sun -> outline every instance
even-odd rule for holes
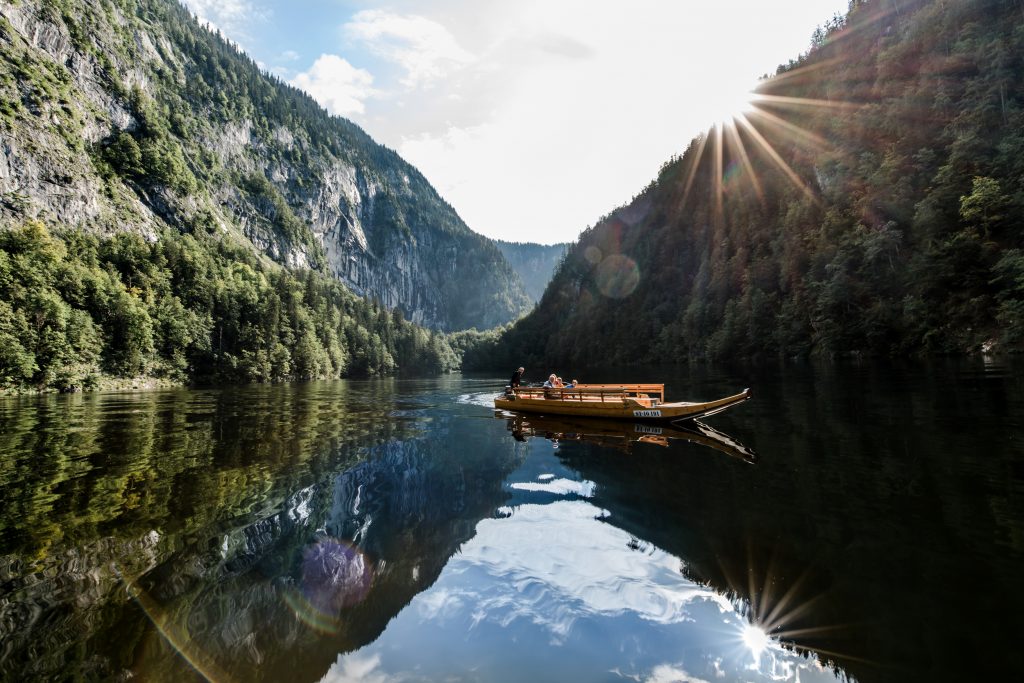
[[[764,630],[759,627],[752,624],[745,625],[741,635],[743,641],[755,659],[759,658],[761,654],[767,647],[769,643],[769,639]]]
[[[722,83],[700,95],[700,106],[704,111],[709,126],[717,125],[732,122],[736,117],[744,115],[753,111],[757,97],[755,90],[757,86],[756,82],[735,81]]]

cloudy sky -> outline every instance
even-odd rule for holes
[[[605,213],[628,201],[655,177],[662,163],[683,151],[694,135],[739,108],[758,77],[806,50],[814,28],[845,9],[848,0],[631,0],[392,0],[183,0],[198,15],[238,43],[267,70],[308,91],[330,112],[349,118],[419,168],[473,230],[498,239],[547,243],[571,240]]]

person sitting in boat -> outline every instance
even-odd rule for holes
[[[570,382],[564,385],[564,389],[574,389],[578,384],[578,380],[573,378]],[[568,395],[571,398],[577,399],[581,398],[579,394],[573,393]]]
[[[561,398],[561,392],[556,390],[561,390],[564,386],[560,379],[555,374],[551,374],[543,386],[545,391],[545,398],[552,399],[556,399]]]

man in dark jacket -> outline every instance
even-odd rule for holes
[[[523,373],[524,373],[524,367],[519,367],[513,374],[510,381],[510,385],[514,390],[520,386]]]

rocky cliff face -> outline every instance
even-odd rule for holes
[[[551,245],[544,245],[528,243],[506,242],[498,240],[496,244],[506,259],[523,282],[526,293],[534,303],[539,302],[556,269],[570,247],[569,243],[562,243]]]
[[[418,171],[350,122],[326,114],[308,96],[269,77],[235,47],[202,27],[174,0],[27,0],[0,4],[0,221],[10,225],[34,216],[54,226],[103,231],[135,230],[154,240],[161,226],[245,238],[269,257],[290,268],[310,267],[333,274],[355,291],[402,310],[414,322],[442,329],[487,328],[515,318],[529,303],[519,279],[491,241],[470,231]]]

